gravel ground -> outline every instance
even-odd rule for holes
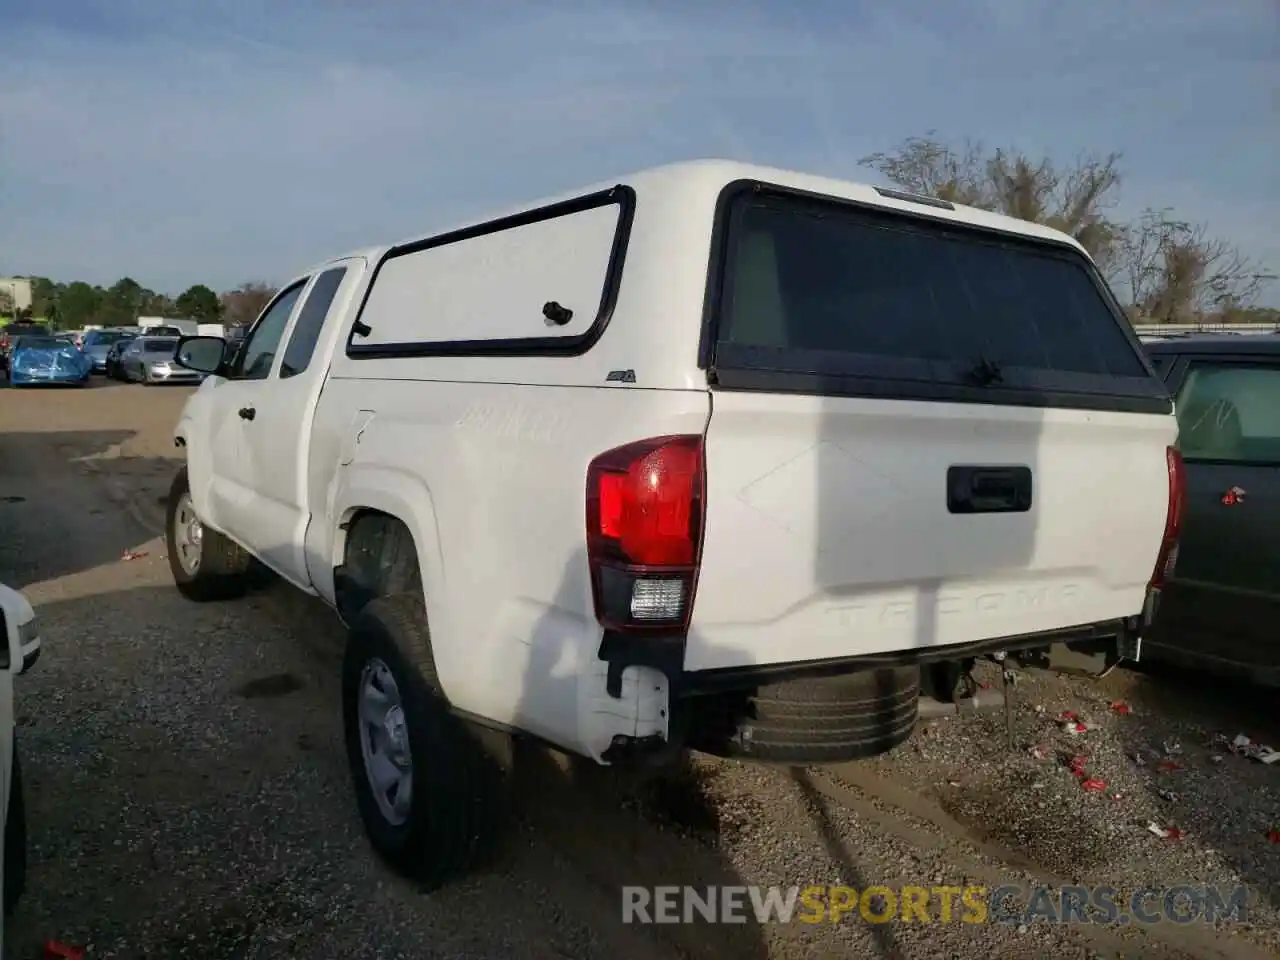
[[[1267,957],[1280,949],[1280,850],[1265,834],[1280,827],[1280,770],[1229,754],[1213,738],[1243,732],[1280,745],[1275,704],[1228,689],[1196,686],[1181,678],[1117,672],[1100,684],[1028,671],[1016,690],[1014,749],[1007,747],[1002,714],[958,717],[930,723],[905,747],[875,762],[798,772],[698,759],[662,780],[640,785],[532,750],[521,754],[518,825],[502,857],[489,871],[441,893],[423,896],[381,868],[368,851],[354,812],[338,724],[337,667],[342,631],[323,607],[279,584],[233,604],[196,607],[173,591],[154,526],[177,459],[168,434],[188,390],[110,385],[68,391],[0,392],[0,579],[26,590],[44,620],[45,653],[32,674],[19,680],[19,734],[31,821],[31,873],[26,897],[7,930],[11,957],[27,960],[48,937],[87,946],[91,957],[197,958],[666,957]],[[1257,899],[1248,924],[1141,927],[947,924],[629,925],[620,922],[622,884],[1062,885],[1076,882],[1113,885],[1122,891],[1190,882],[1246,883]],[[1058,754],[1087,756],[1086,771],[1107,783],[1103,792],[1085,792]],[[1054,722],[1064,710],[1076,711],[1092,729],[1071,737]],[[1186,831],[1182,841],[1160,840],[1145,829],[1150,821]],[[126,548],[147,554],[123,563]]]

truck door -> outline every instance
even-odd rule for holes
[[[1183,530],[1175,567],[1160,614],[1161,627],[1155,642],[1177,645],[1193,643],[1197,652],[1241,663],[1269,663],[1275,658],[1274,617],[1280,609],[1280,363],[1280,357],[1192,355],[1180,359],[1171,369],[1170,384],[1177,397],[1179,440],[1187,477],[1187,496]]]
[[[258,557],[288,579],[307,589],[312,585],[305,545],[311,510],[309,489],[313,415],[326,376],[331,355],[342,325],[336,319],[343,315],[362,275],[363,257],[332,263],[315,276],[282,339],[282,345],[259,399],[254,401],[254,417],[243,429],[247,475],[254,495],[241,511]]]
[[[226,377],[214,379],[210,395],[210,429],[212,466],[207,496],[197,496],[197,503],[204,503],[202,520],[257,552],[262,539],[254,524],[255,509],[252,503],[259,482],[252,473],[262,465],[250,459],[248,449],[249,438],[261,432],[257,417],[270,384],[268,378],[276,365],[276,355],[290,318],[297,307],[310,278],[301,278],[287,285],[266,308],[253,325],[231,363]]]

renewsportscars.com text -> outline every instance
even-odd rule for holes
[[[1020,886],[869,886],[860,890],[850,886],[784,887],[732,886],[702,888],[674,886],[622,887],[623,923],[834,923],[859,920],[871,923],[1032,923],[1104,924],[1213,923],[1224,920],[1248,921],[1249,895],[1246,887],[1223,888],[1200,885],[1143,888],[1126,895],[1111,886],[1024,887]]]

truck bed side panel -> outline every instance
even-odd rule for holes
[[[610,448],[649,436],[704,432],[709,412],[708,391],[664,391],[617,387],[581,388],[416,380],[378,381],[333,377],[325,387],[317,423],[346,424],[361,409],[380,411],[363,423],[358,440],[340,444],[352,461],[338,470],[329,510],[333,522],[341,522],[361,505],[364,492],[395,493],[390,503],[398,503],[415,537],[422,570],[435,659],[443,689],[455,707],[503,723],[513,724],[561,745],[590,752],[578,738],[593,726],[584,715],[621,708],[604,693],[605,663],[597,658],[603,630],[595,619],[585,552],[586,468],[592,458]]]

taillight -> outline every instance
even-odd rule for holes
[[[1182,525],[1186,491],[1185,472],[1182,456],[1176,448],[1171,446],[1166,451],[1168,479],[1168,498],[1164,534],[1150,586],[1159,589],[1171,577],[1177,561],[1178,546]]]
[[[635,442],[606,452],[593,459],[588,467],[586,497],[587,550],[597,619],[608,629],[668,628],[686,626],[691,609],[702,537],[705,476],[702,437],[682,434]]]

